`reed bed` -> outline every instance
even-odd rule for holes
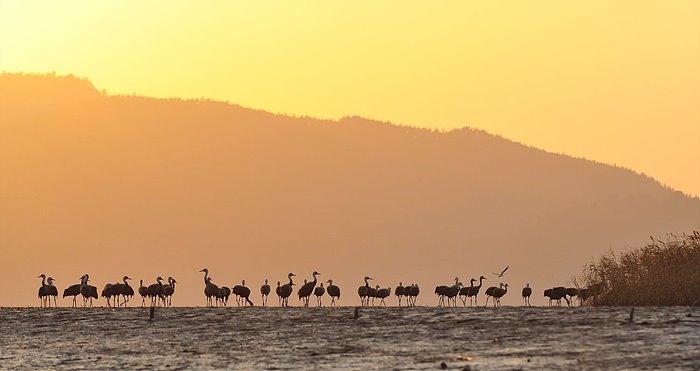
[[[615,254],[612,250],[585,266],[581,276],[575,280],[579,286],[588,288],[588,298],[583,303],[594,306],[637,306],[700,305],[700,232],[694,230],[691,234],[675,235],[668,235],[662,240],[651,238],[651,243],[643,247]]]

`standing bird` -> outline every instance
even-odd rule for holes
[[[377,296],[377,290],[378,290],[380,286],[378,285],[375,286],[377,287],[370,287],[369,286],[367,296],[369,301],[370,297],[372,301],[371,305],[374,306],[374,300]]]
[[[121,305],[119,302],[119,296],[122,296],[124,300],[122,304],[126,305],[127,300],[128,302],[127,296],[133,296],[133,289],[129,285],[127,281],[131,279],[127,276],[123,276],[122,281],[124,283],[116,283],[111,286],[111,293],[115,298],[116,305],[117,307]]]
[[[522,289],[522,297],[525,303],[528,307],[531,306],[530,303],[530,297],[532,293],[532,289],[530,288],[529,283]]]
[[[570,288],[566,288],[566,295],[570,298],[567,301],[568,306],[571,306],[571,303],[574,302],[574,296],[578,296],[579,295],[579,291],[577,288],[573,287],[568,287]]]
[[[165,300],[165,305],[168,306],[172,306],[172,297],[175,291],[175,285],[177,282],[173,277],[169,276],[168,279],[168,284],[163,286],[163,295],[166,301]]]
[[[261,294],[262,306],[265,307],[267,303],[267,299],[269,294],[270,294],[270,287],[268,283],[268,279],[265,279],[265,283],[261,286],[261,290],[260,288]],[[278,285],[279,287],[279,282]]]
[[[479,284],[478,286],[474,286],[470,288],[468,296],[469,296],[470,300],[470,307],[472,304],[472,298],[473,300],[475,305],[478,306],[478,294],[482,286],[482,282],[486,279],[484,276],[480,276],[479,280]]]
[[[110,302],[111,298],[113,295],[113,285],[109,283],[107,283],[104,287],[101,293],[101,296],[106,299],[108,307],[112,306]]]
[[[289,273],[288,276],[289,282],[286,284],[281,286],[279,290],[279,295],[282,300],[281,305],[284,306],[288,306],[288,300],[290,295],[292,294],[293,290],[292,286],[294,285],[292,278],[296,276],[292,273]]]
[[[164,302],[163,289],[163,285],[161,281],[163,281],[162,277],[158,276],[156,279],[157,282],[153,284],[148,286],[147,290],[147,294],[151,299],[151,307],[158,306],[160,300]]]
[[[133,288],[129,285],[127,281],[132,279],[129,277],[124,275],[123,280],[123,285],[121,289],[121,294],[124,299],[123,304],[126,308],[126,303],[134,296],[134,292]]]
[[[544,296],[549,298],[549,306],[552,307],[552,300],[556,301],[556,305],[559,306],[561,305],[561,299],[565,299],[567,302],[567,304],[570,304],[567,295],[565,287],[556,287],[544,290]]]
[[[47,300],[48,305],[50,308],[51,297],[53,297],[54,301],[54,307],[57,307],[56,299],[58,295],[58,291],[56,287],[56,286],[53,285],[54,280],[52,277],[48,277],[47,282],[47,284],[45,288],[45,292]]]
[[[92,289],[90,285],[88,284],[89,278],[90,277],[86,274],[81,277],[81,281],[80,292],[83,298],[83,307],[87,306],[88,300],[90,300],[90,304],[92,307]]]
[[[240,301],[244,306],[247,305],[253,306],[253,303],[249,298],[251,292],[249,288],[245,286],[245,280],[242,280],[242,285],[234,287],[234,293],[235,293],[240,297],[241,301]]]
[[[504,269],[499,273],[492,273],[495,275],[500,278],[503,277],[503,276],[505,273],[509,268],[509,266],[506,266],[505,269]]]
[[[462,286],[462,283],[460,282],[458,277],[456,277],[455,280],[455,285],[451,286],[444,290],[444,295],[447,299],[447,304],[448,308],[450,305],[450,301],[452,301],[454,307],[456,307],[456,299],[459,294],[460,290]]]
[[[318,307],[321,307],[322,305],[322,297],[325,293],[326,290],[324,288],[323,283],[321,283],[320,286],[315,288],[314,290],[314,294],[317,298]]]
[[[372,278],[368,276],[365,276],[364,279],[365,285],[358,288],[358,295],[360,296],[361,300],[362,306],[368,306],[369,304],[369,297],[370,289],[369,285],[368,280],[372,280]]]
[[[381,299],[379,306],[383,305],[382,304],[386,307],[385,298],[389,297],[391,294],[391,289],[390,287],[386,288],[382,288],[380,289],[377,285],[376,296],[377,298]]]
[[[111,286],[109,291],[110,296],[115,297],[114,304],[114,306],[118,306],[120,305],[119,300],[119,298],[122,293],[122,283],[116,282],[118,283],[112,284],[107,284]],[[108,306],[109,304],[109,298],[108,300]],[[103,291],[104,293],[104,288]]]
[[[140,283],[140,285],[138,289],[138,291],[140,295],[142,298],[142,307],[146,306],[145,305],[145,299],[147,295],[147,287],[143,285],[143,281],[141,278]]]
[[[93,299],[97,300],[98,298],[98,294],[97,287],[92,285],[88,285],[90,292],[89,299],[91,308],[93,305]]]
[[[220,302],[223,307],[227,306],[227,302],[232,291],[231,289],[225,286],[218,288],[218,292],[216,296],[217,302],[217,306],[218,306]],[[211,278],[208,279],[211,280]]]
[[[81,294],[80,293],[81,284],[74,284],[65,289],[64,290],[62,298],[63,297],[64,298],[68,296],[73,296],[73,300],[72,305],[73,308],[77,307],[76,297]]]
[[[398,298],[398,302],[400,308],[401,306],[402,297],[404,296],[405,289],[402,284],[402,282],[400,282],[398,286],[395,289],[395,296],[399,297]]]
[[[438,305],[438,307],[445,306],[444,302],[445,292],[447,290],[448,286],[442,285],[440,286],[436,286],[434,293],[438,296],[439,300]]]
[[[279,281],[278,280],[276,290],[276,294],[278,298],[278,306],[282,306],[281,287],[281,282]]]
[[[46,274],[42,274],[37,277],[38,278],[42,278],[42,282],[40,287],[38,291],[38,297],[40,300],[40,307],[45,307],[46,305],[46,296],[47,298],[46,289],[46,284],[45,280],[46,280]]]
[[[493,296],[495,301],[494,306],[500,306],[500,300],[507,292],[508,288],[508,284],[507,283],[502,285],[502,288],[499,288],[494,291]]]
[[[476,282],[476,279],[472,278],[470,280],[470,286],[461,288],[459,293],[459,297],[463,302],[463,306],[466,306],[466,301],[468,297],[469,293],[474,287],[474,282]],[[464,296],[464,299],[462,299],[462,296]]]
[[[410,306],[415,307],[415,306],[418,294],[419,296],[420,290],[418,284],[415,284],[415,283],[410,286],[405,288],[405,293],[408,297],[408,301],[410,305]]]
[[[332,298],[331,305],[329,306],[333,307],[335,305],[335,301],[336,297],[339,301],[340,297],[340,290],[338,286],[334,285],[332,279],[327,280],[328,285],[326,290],[328,295]]]
[[[216,298],[219,292],[219,288],[211,282],[211,278],[209,276],[209,272],[207,268],[205,268],[200,271],[205,273],[204,280],[205,284],[205,288],[204,292],[207,299],[207,306],[212,308],[213,304],[212,296]]]
[[[499,287],[492,286],[492,287],[487,288],[485,293],[487,297],[486,300],[485,307],[487,306],[489,297],[493,297],[494,294],[497,289],[499,289]],[[501,288],[503,284],[501,282],[500,286]]]
[[[316,276],[321,274],[315,271],[312,273],[313,281],[308,282],[303,285],[299,290],[299,298],[303,300],[305,307],[308,307],[310,297],[314,291],[314,289],[317,283],[317,279]]]

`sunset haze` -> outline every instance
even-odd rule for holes
[[[512,291],[502,302],[507,305],[520,304],[519,290],[528,282],[533,288],[533,305],[547,305],[541,290],[554,285],[569,285],[585,264],[609,250],[642,246],[649,238],[700,230],[700,1],[473,2],[219,2],[176,3],[161,1],[86,2],[0,1],[0,306],[37,306],[38,274],[52,275],[61,291],[87,273],[98,288],[129,274],[133,286],[171,275],[179,281],[173,305],[205,306],[202,268],[207,267],[216,284],[232,286],[245,279],[258,305],[260,284],[267,278],[273,287],[293,271],[300,283],[317,269],[323,282],[331,278],[344,290],[340,305],[358,305],[357,288],[368,274],[381,286],[421,284],[420,305],[437,305],[433,287],[487,275],[486,287],[508,282]],[[491,274],[511,266],[502,280]]]

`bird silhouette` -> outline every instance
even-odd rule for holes
[[[51,299],[52,296],[54,300],[54,307],[57,307],[56,299],[58,295],[58,289],[53,284],[54,280],[52,277],[48,277],[47,280],[47,284],[45,288],[45,292],[48,306],[50,307]]]
[[[530,306],[530,297],[532,293],[532,289],[528,283],[522,290],[522,297],[524,301],[525,305]]]
[[[401,307],[402,297],[404,296],[405,290],[404,285],[403,287],[402,283],[401,281],[394,291],[396,297],[397,295],[399,307]]]
[[[68,296],[72,296],[73,297],[72,306],[73,308],[77,307],[77,302],[76,300],[77,296],[81,294],[80,290],[81,286],[81,284],[74,284],[65,289],[64,290],[62,298],[63,297],[64,298]]]
[[[339,301],[340,297],[340,288],[336,285],[334,285],[332,279],[327,280],[328,285],[326,290],[328,295],[332,297],[331,306],[330,304],[331,307],[335,306],[335,303],[336,297]]]
[[[46,289],[46,274],[42,274],[37,277],[38,278],[42,278],[42,282],[40,287],[38,291],[38,297],[40,300],[40,307],[45,307],[46,305],[46,296],[47,298]]]
[[[377,285],[376,292],[376,297],[380,299],[379,307],[383,304],[386,307],[385,299],[391,295],[391,288],[387,287],[388,288],[379,288],[379,285]]]
[[[321,274],[315,271],[312,273],[313,281],[307,282],[298,290],[299,297],[303,302],[305,307],[309,307],[309,299],[312,294],[317,283],[317,279],[316,276]]]
[[[286,284],[282,285],[279,289],[279,295],[281,299],[281,306],[288,306],[288,300],[290,295],[292,294],[293,290],[292,286],[294,285],[292,278],[293,277],[295,277],[295,274],[289,272],[288,276],[289,282]]]
[[[369,285],[368,280],[372,280],[372,278],[368,276],[365,276],[364,279],[365,285],[358,288],[358,295],[360,296],[361,300],[362,306],[366,306],[369,305],[369,299],[370,289]]]
[[[169,276],[168,279],[168,284],[163,286],[163,295],[165,299],[165,306],[172,306],[172,296],[174,295],[175,289],[175,285],[177,282],[173,277]]]
[[[505,269],[504,269],[499,273],[492,273],[495,275],[500,278],[501,277],[503,277],[505,273],[509,268],[509,266],[506,266]]]
[[[142,307],[146,306],[145,305],[145,299],[147,295],[147,287],[143,285],[143,281],[141,278],[140,283],[140,285],[138,289],[138,291],[140,295],[142,298]]]
[[[314,290],[314,294],[317,298],[317,306],[320,307],[322,306],[322,296],[325,294],[326,290],[323,285],[323,283],[320,283],[320,286],[315,288]]]
[[[207,307],[213,307],[213,301],[212,297],[217,298],[218,292],[219,294],[219,289],[217,285],[213,284],[211,281],[211,277],[209,277],[209,269],[205,268],[199,271],[205,273],[204,277],[205,287],[204,293],[207,298]]]
[[[261,286],[261,290],[260,288],[261,294],[262,306],[265,307],[267,303],[267,299],[269,294],[270,294],[270,287],[268,283],[268,279],[265,279],[265,283]]]
[[[158,276],[156,279],[156,283],[149,285],[147,289],[147,294],[151,299],[151,306],[159,306],[160,301],[164,302],[163,289],[163,285],[161,281],[163,281],[162,277]]]

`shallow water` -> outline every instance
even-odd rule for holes
[[[358,320],[354,319],[354,308],[157,308],[153,322],[148,320],[150,310],[142,308],[44,309],[0,308],[0,368],[102,369],[107,368],[150,369],[213,369],[232,368],[255,369],[439,369],[443,361],[449,369],[493,370],[538,369],[700,369],[700,309],[684,307],[636,308],[633,325],[628,323],[630,308],[520,308],[516,307],[486,308],[362,308]]]

